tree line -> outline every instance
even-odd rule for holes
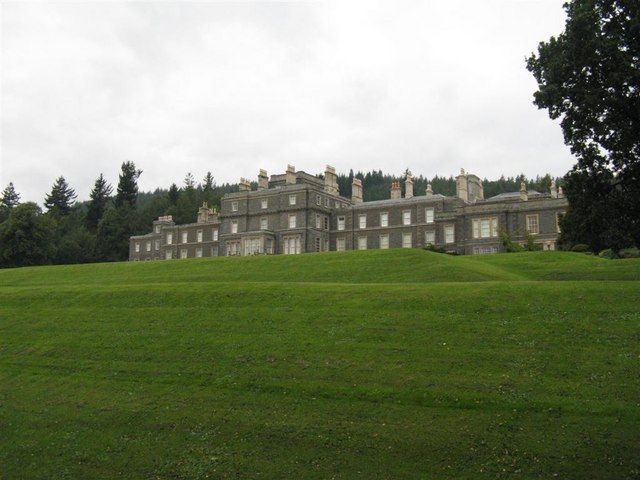
[[[177,224],[196,222],[198,207],[204,203],[219,208],[223,194],[238,191],[238,184],[217,185],[210,171],[199,183],[190,172],[186,175],[180,187],[175,183],[164,189],[159,188],[152,192],[138,192],[138,179],[142,173],[132,161],[122,163],[115,191],[102,174],[98,176],[91,190],[88,201],[78,202],[76,192],[63,176],[57,177],[43,202],[44,210],[34,202],[20,202],[20,195],[12,182],[6,186],[0,199],[0,267],[11,267],[35,265],[84,263],[127,260],[130,235],[150,233],[153,220],[162,215],[172,215]],[[391,182],[404,180],[408,171],[400,177],[379,171],[361,172],[337,175],[341,194],[349,197],[354,176],[363,180],[365,201],[389,198]],[[483,181],[486,196],[518,190],[521,181],[527,182],[529,188],[547,192],[551,181],[550,175],[528,179],[523,175]],[[414,193],[422,196],[429,182],[435,192],[447,195],[455,195],[455,178],[434,176],[429,179],[421,175],[414,177]]]

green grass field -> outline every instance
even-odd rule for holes
[[[546,252],[457,258],[413,249],[245,258],[228,258],[28,268],[0,271],[0,479],[87,479],[316,478],[373,479],[506,478],[613,479],[640,478],[640,259],[609,261],[581,254]]]

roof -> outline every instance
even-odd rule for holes
[[[506,199],[519,198],[521,192],[518,191],[514,192],[507,192],[496,195],[485,199],[485,201]],[[539,196],[544,195],[537,191],[533,190],[527,191],[528,196]]]
[[[426,201],[436,200],[440,200],[449,198],[445,196],[440,194],[434,194],[427,196],[424,195],[420,196],[416,196],[409,198],[404,197],[397,199],[387,199],[371,201],[367,201],[360,203],[352,204],[353,208],[357,209],[378,206],[394,205],[401,204],[418,203],[422,203]]]

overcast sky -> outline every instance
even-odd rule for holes
[[[536,49],[538,42],[562,31],[564,23],[563,0],[527,1],[439,1],[413,2],[197,2],[133,2],[1,3],[1,185],[13,180],[23,199],[41,202],[56,176],[64,175],[84,200],[100,171],[115,184],[121,161],[132,160],[144,171],[139,184],[144,191],[180,182],[190,170],[199,181],[209,169],[219,183],[256,177],[259,167],[278,174],[289,164],[311,173],[321,173],[328,162],[341,172],[376,169],[399,174],[406,168],[424,176],[456,174],[461,167],[489,179],[503,174],[564,174],[573,162],[558,125],[531,103],[536,83],[525,67],[525,57]]]

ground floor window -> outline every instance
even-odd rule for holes
[[[244,255],[247,256],[262,253],[262,242],[260,237],[250,237],[245,239],[244,240]]]
[[[197,258],[201,258],[203,255],[203,251],[202,247],[197,247],[195,251],[195,255]]]
[[[382,234],[384,235],[380,235],[380,249],[388,249],[389,247],[389,235],[387,234]]]
[[[539,218],[538,214],[533,214],[535,215],[527,215],[526,218],[526,223],[527,231],[531,234],[538,234],[539,232]]]
[[[291,236],[289,237],[283,237],[283,254],[301,254],[301,240],[300,236]]]
[[[172,259],[173,255],[172,257],[172,252],[171,250],[167,250],[165,253],[165,259],[167,260]]]
[[[188,250],[185,248],[180,250],[180,258],[182,259],[186,259],[188,256]]]
[[[235,256],[240,255],[240,241],[231,241],[226,244],[226,255],[229,256]]]
[[[366,236],[362,236],[358,238],[358,249],[361,250],[366,250],[367,248],[367,238]]]
[[[473,253],[474,255],[483,254],[493,254],[498,252],[498,247],[496,246],[483,246],[479,247],[474,247],[473,249]]]
[[[435,243],[435,231],[431,230],[427,230],[426,232],[425,230],[425,244],[428,245],[434,245]]]
[[[402,242],[402,247],[405,248],[411,248],[412,246],[412,234],[410,233],[403,233]]]
[[[345,251],[346,249],[346,242],[345,238],[338,238],[336,241],[336,250],[339,251]]]
[[[449,244],[455,242],[455,229],[453,225],[449,225],[444,227],[445,239],[445,243]]]

